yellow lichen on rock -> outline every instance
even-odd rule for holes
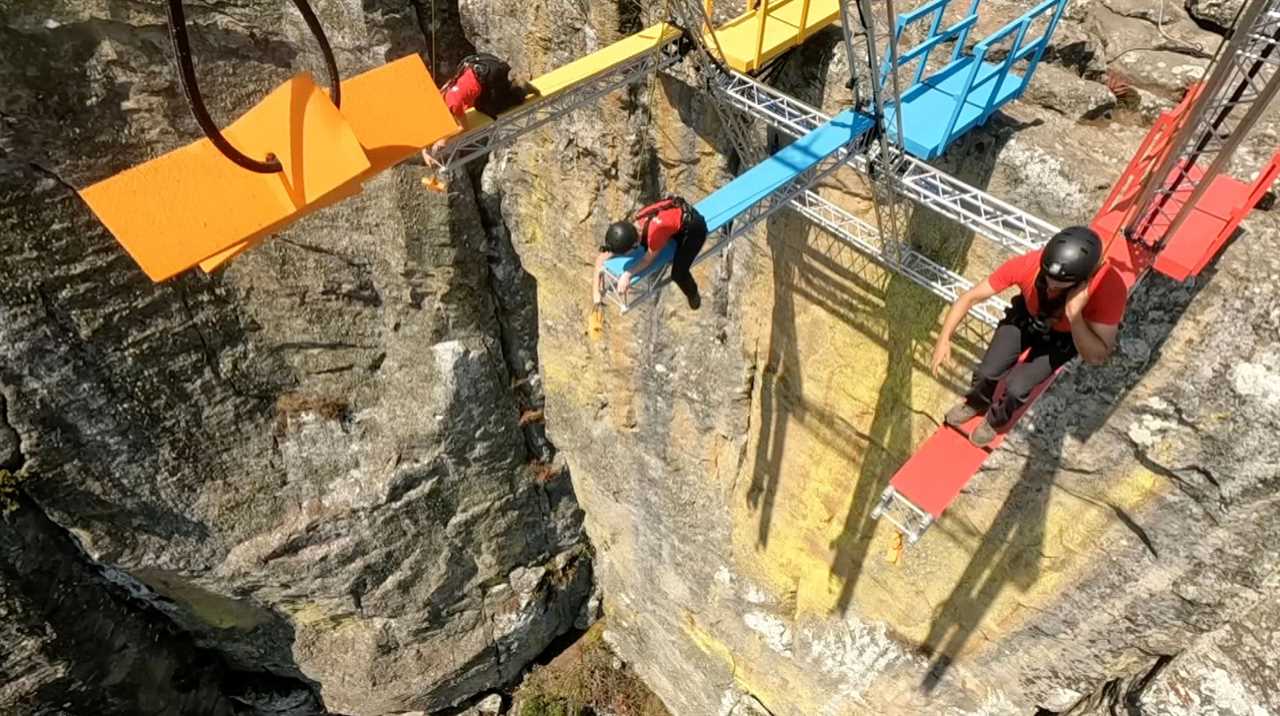
[[[927,360],[945,304],[915,285],[868,262],[845,259],[813,236],[813,230],[789,217],[772,223],[769,244],[773,253],[757,262],[751,301],[769,311],[758,322],[760,351],[746,460],[730,505],[734,513],[735,570],[772,586],[777,595],[794,592],[798,614],[829,615],[857,614],[860,619],[885,623],[904,640],[931,648],[954,649],[974,646],[968,636],[978,629],[989,635],[1015,628],[1022,609],[1050,606],[1068,583],[1091,565],[1090,548],[1113,522],[1110,507],[1058,493],[1050,485],[1051,474],[1030,471],[1016,485],[977,482],[924,540],[895,561],[880,556],[897,552],[898,534],[888,522],[871,520],[870,512],[890,477],[931,431],[963,385],[963,373],[941,381],[928,374]],[[1138,509],[1156,493],[1148,473],[1142,470],[1111,483],[1109,502],[1120,509]]]

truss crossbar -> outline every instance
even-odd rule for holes
[[[681,38],[677,35],[641,55],[619,64],[564,91],[544,100],[537,100],[502,115],[490,124],[459,136],[447,144],[444,150],[443,164],[450,169],[456,168],[509,144],[540,127],[625,86],[646,78],[653,73],[676,64],[681,58],[676,48]]]
[[[920,508],[906,498],[898,494],[894,487],[890,486],[884,490],[871,515],[873,521],[883,517],[897,527],[907,538],[909,544],[915,544],[933,522],[933,516]]]
[[[1018,253],[1039,249],[1057,232],[1058,228],[990,194],[904,153],[898,153],[894,185],[899,193],[936,212],[959,223],[1001,246]],[[735,72],[722,74],[721,93],[736,107],[771,124],[794,138],[807,133],[831,119],[819,110],[749,77]],[[879,168],[879,160],[871,158],[867,152],[857,152],[848,157],[848,162],[864,175]]]
[[[950,303],[972,287],[972,281],[908,247],[898,259],[874,227],[809,189],[790,202],[792,208],[839,239],[853,246],[884,267],[897,271],[922,287]],[[972,307],[970,314],[987,325],[996,326],[1009,304],[996,296]]]

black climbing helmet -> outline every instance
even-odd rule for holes
[[[634,247],[638,240],[638,233],[633,224],[627,221],[619,221],[611,224],[606,231],[602,249],[614,253],[626,253]]]
[[[1040,266],[1042,272],[1051,279],[1062,282],[1077,283],[1088,279],[1099,264],[1102,248],[1101,240],[1095,232],[1085,226],[1073,226],[1062,230],[1051,238],[1043,249]]]

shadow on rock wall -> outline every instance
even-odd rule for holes
[[[240,670],[221,653],[205,648],[174,626],[165,612],[167,602],[131,578],[92,562],[70,535],[46,517],[31,500],[22,495],[0,529],[0,594],[8,614],[0,633],[6,642],[6,655],[0,658],[0,706],[15,714],[56,704],[76,712],[109,714],[146,713],[220,716],[263,714],[306,716],[325,712],[314,685],[306,680],[287,654],[269,670]],[[273,640],[292,641],[292,630],[279,615],[273,617]]]
[[[1028,591],[1042,575],[1046,560],[1045,530],[1050,500],[1054,488],[1106,509],[1154,555],[1159,555],[1138,518],[1105,498],[1086,496],[1054,483],[1054,476],[1065,470],[1085,471],[1074,468],[1069,446],[1082,444],[1105,426],[1112,413],[1159,359],[1160,348],[1197,292],[1153,275],[1130,296],[1126,318],[1120,333],[1121,347],[1106,365],[1098,367],[1076,363],[1071,371],[1062,376],[1015,432],[1004,450],[1027,456],[1024,467],[951,593],[937,609],[921,649],[931,658],[930,668],[921,681],[921,691],[930,692],[938,687],[998,597],[1007,588]],[[1100,470],[1091,477],[1101,481],[1107,478]],[[1135,351],[1130,347],[1136,340],[1145,346]],[[1034,423],[1034,431],[1026,430],[1027,420]],[[1069,409],[1068,400],[1078,405]]]

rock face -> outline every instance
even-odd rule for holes
[[[1231,27],[1235,18],[1245,4],[1244,0],[1189,0],[1186,5],[1191,15],[1202,22],[1210,23],[1222,28],[1227,28]]]
[[[923,541],[906,551],[870,512],[883,487],[964,385],[963,366],[933,378],[925,367],[943,304],[785,211],[696,272],[705,300],[696,314],[673,291],[594,332],[587,323],[591,253],[607,222],[667,192],[700,198],[731,177],[739,162],[706,98],[684,73],[655,77],[530,135],[439,195],[422,192],[414,165],[386,172],[356,197],[309,217],[217,273],[151,286],[77,198],[73,190],[198,136],[171,76],[161,16],[146,6],[47,1],[0,12],[0,465],[26,475],[0,547],[3,712],[77,712],[426,713],[459,706],[503,683],[576,620],[598,575],[613,644],[677,715],[1102,713],[1120,703],[1166,713],[1277,713],[1275,643],[1280,414],[1275,217],[1256,214],[1199,288],[1150,280],[1134,298],[1119,352],[1107,366],[1068,373]],[[1073,5],[1034,92],[955,145],[939,165],[1059,225],[1087,221],[1143,135],[1152,110],[1167,105],[1196,73],[1169,71],[1169,60],[1200,66],[1187,50],[1122,44],[1133,38],[1206,42],[1210,36],[1174,5],[1114,0]],[[418,50],[444,73],[472,46],[511,58],[519,73],[536,76],[658,19],[656,3],[388,2],[316,3],[346,73]],[[188,6],[205,97],[224,119],[300,68],[324,74],[300,19],[277,2]],[[838,33],[825,31],[779,65],[769,80],[831,113],[847,101]],[[982,239],[920,209],[906,223],[912,245],[974,278],[1004,258]],[[1144,95],[1140,115],[1107,114],[1101,79],[1115,68]],[[843,175],[821,191],[870,218],[867,188]],[[1276,131],[1271,119],[1240,156],[1257,164]],[[996,29],[1022,6],[994,2],[980,29]],[[117,662],[81,646],[97,637],[120,648]],[[982,336],[957,342],[957,358],[972,362]],[[597,557],[587,560],[579,499]]]
[[[595,549],[612,643],[677,714],[992,714],[1081,711],[1118,693],[1161,713],[1267,713],[1280,711],[1268,669],[1255,666],[1273,638],[1243,639],[1253,623],[1266,630],[1277,564],[1270,550],[1278,502],[1274,363],[1275,308],[1270,286],[1280,225],[1260,212],[1197,288],[1151,278],[1133,298],[1119,353],[1104,368],[1075,368],[1048,396],[921,543],[902,551],[892,528],[869,517],[880,490],[961,391],[981,344],[958,342],[962,365],[932,378],[926,364],[944,305],[786,212],[695,272],[705,301],[695,314],[674,290],[623,317],[611,310],[598,333],[589,324],[588,262],[597,237],[611,219],[667,192],[701,198],[724,181],[734,162],[703,96],[679,78],[663,77],[647,87],[609,99],[523,142],[490,164],[483,183],[503,189],[502,213],[522,262],[537,280],[549,435],[568,458]],[[1177,73],[1153,54],[1128,81],[1144,93],[1142,113],[1105,118],[1097,110],[1115,36],[1097,26],[1118,18],[1157,38],[1158,3],[1094,3],[1069,15],[1040,82],[1072,77],[1013,106],[950,149],[942,167],[1061,226],[1087,222],[1145,133],[1151,110],[1169,104],[1196,73]],[[825,32],[771,73],[773,83],[832,112],[843,100],[837,35]],[[983,240],[921,209],[907,223],[912,244],[978,279],[1004,257]],[[534,74],[629,30],[625,20],[594,4],[586,17],[594,32],[570,33],[541,25],[536,7],[514,11],[552,51],[524,55]],[[1167,4],[1163,30],[1175,38],[1218,41]],[[830,197],[870,216],[863,187],[844,178],[848,194],[824,188]],[[994,4],[993,30],[1013,14],[1013,4]],[[499,53],[518,51],[519,37],[491,40]],[[476,16],[495,17],[500,3],[476,3]],[[1181,51],[1159,50],[1188,64],[1205,63]]]
[[[448,708],[506,682],[578,618],[593,576],[569,479],[537,420],[542,404],[536,352],[537,306],[504,235],[464,179],[447,198],[421,190],[421,167],[405,165],[370,181],[361,195],[294,225],[214,276],[188,275],[152,286],[73,191],[200,136],[174,80],[161,7],[38,2],[0,8],[0,433],[0,466],[24,468],[23,500],[0,550],[0,608],[20,619],[7,633],[0,712],[34,713],[55,704],[72,713],[224,713],[249,683],[296,690],[293,706],[252,702],[261,712],[370,714]],[[224,122],[297,70],[325,73],[298,14],[277,3],[252,1],[187,8],[201,88],[216,118]],[[454,5],[316,2],[345,75],[415,51],[448,70],[468,50]],[[99,636],[122,646],[119,664],[80,646]],[[98,698],[103,683],[115,684],[106,705]],[[51,564],[31,564],[45,544]],[[71,614],[87,609],[84,633]]]
[[[86,557],[64,531],[28,504],[12,512],[0,534],[0,632],[7,644],[0,665],[5,712],[73,713],[85,708],[101,713],[171,713],[231,716],[249,707],[263,713],[318,713],[317,699],[305,683],[266,674],[238,674],[214,651],[196,647],[188,636],[174,629],[169,619],[143,594],[134,593]],[[91,686],[92,703],[73,692]],[[79,658],[50,658],[75,654]]]

